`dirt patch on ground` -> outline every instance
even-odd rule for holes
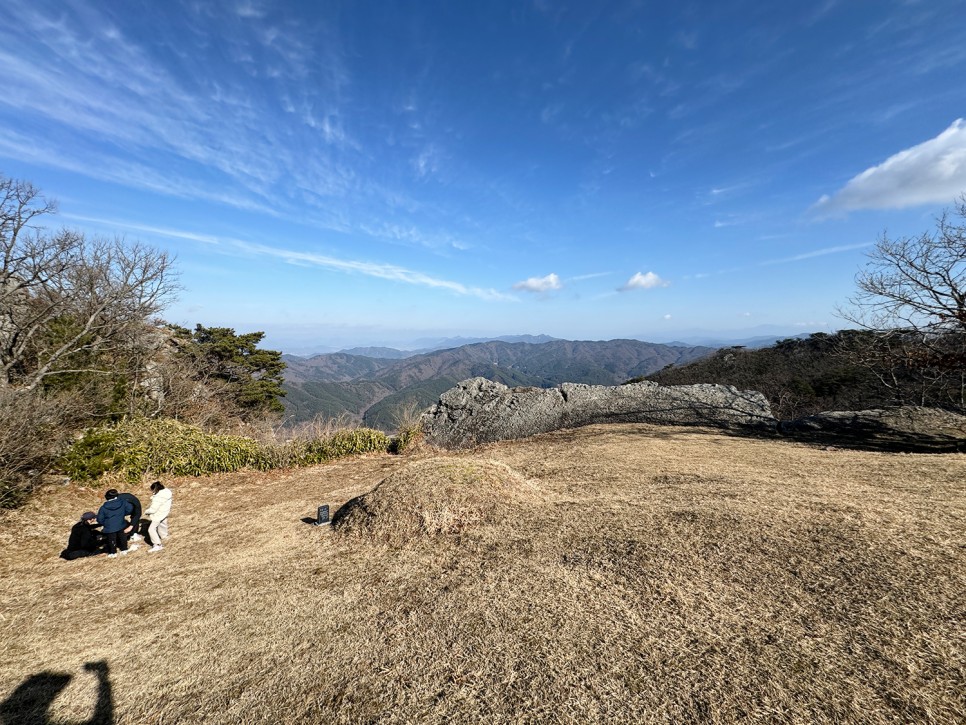
[[[160,553],[66,563],[56,558],[74,519],[99,503],[100,492],[64,485],[0,520],[0,642],[0,715],[46,713],[53,721],[90,718],[108,705],[117,722],[621,722],[962,722],[966,717],[963,643],[966,581],[966,455],[910,455],[821,449],[782,441],[735,437],[704,430],[622,425],[563,431],[435,459],[374,456],[296,471],[166,481],[175,492],[171,543]],[[302,523],[322,503],[339,506],[382,485],[397,501],[446,501],[445,482],[430,482],[451,460],[454,471],[510,471],[532,496],[492,486],[482,495],[494,508],[453,535],[415,536],[380,542]]]

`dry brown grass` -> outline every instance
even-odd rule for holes
[[[490,460],[447,457],[433,457],[411,463],[390,475],[371,491],[346,503],[333,518],[333,526],[342,537],[353,537],[369,543],[399,547],[427,538],[446,537],[457,539],[475,532],[482,526],[505,522],[521,515],[526,504],[537,496],[538,489],[506,465]]]
[[[652,722],[949,723],[966,721],[964,643],[966,456],[865,453],[725,436],[717,432],[629,425],[564,431],[453,456],[414,459],[374,456],[289,472],[249,473],[170,481],[175,493],[171,543],[160,553],[65,563],[56,558],[76,514],[97,504],[98,493],[67,486],[0,520],[0,636],[5,654],[0,667],[0,713],[9,718],[14,690],[42,673],[73,676],[49,709],[54,720],[79,720],[94,713],[97,682],[84,663],[107,662],[116,722]],[[407,503],[440,505],[457,470],[484,481],[481,508],[499,515],[464,515],[456,534],[434,535],[405,526],[385,540],[386,514],[404,514]],[[339,505],[384,481],[377,516],[351,536],[300,522],[320,503]]]

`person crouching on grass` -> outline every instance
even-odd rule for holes
[[[102,531],[106,538],[106,550],[109,558],[117,557],[118,547],[122,555],[127,554],[128,548],[127,537],[123,530],[128,526],[125,518],[132,513],[133,507],[130,503],[118,497],[118,491],[112,488],[105,492],[105,502],[100,508],[97,514],[97,521],[103,526]]]
[[[81,516],[79,521],[73,525],[66,548],[61,552],[60,557],[69,561],[97,555],[102,553],[102,541],[103,537],[97,530],[96,514],[92,512],[85,512]]]
[[[168,538],[168,525],[167,520],[170,513],[172,498],[172,492],[159,481],[154,481],[150,487],[153,494],[149,508],[143,513],[152,520],[148,530],[148,539],[152,546],[148,551],[152,553],[163,549],[162,541]]]

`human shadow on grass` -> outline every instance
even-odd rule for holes
[[[74,678],[71,674],[59,672],[43,672],[27,677],[0,705],[0,725],[68,725],[111,725],[115,722],[112,686],[110,682],[108,665],[104,660],[85,663],[84,668],[96,676],[98,684],[97,698],[92,717],[82,722],[74,720],[67,721],[51,718],[49,711],[51,706],[56,698]]]

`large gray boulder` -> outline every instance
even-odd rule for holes
[[[565,383],[556,388],[511,388],[478,376],[464,381],[442,394],[438,403],[422,415],[421,424],[428,443],[445,448],[463,448],[496,441],[522,438],[540,433],[598,423],[650,423],[750,427],[774,430],[778,426],[765,396],[755,391],[740,391],[731,386],[715,385],[663,386],[648,381],[618,386],[602,386]]]
[[[932,452],[945,452],[966,451],[966,416],[939,409],[914,406],[901,406],[892,408],[857,411],[829,411],[791,421],[783,421],[780,425],[781,433],[801,439],[863,449]]]

